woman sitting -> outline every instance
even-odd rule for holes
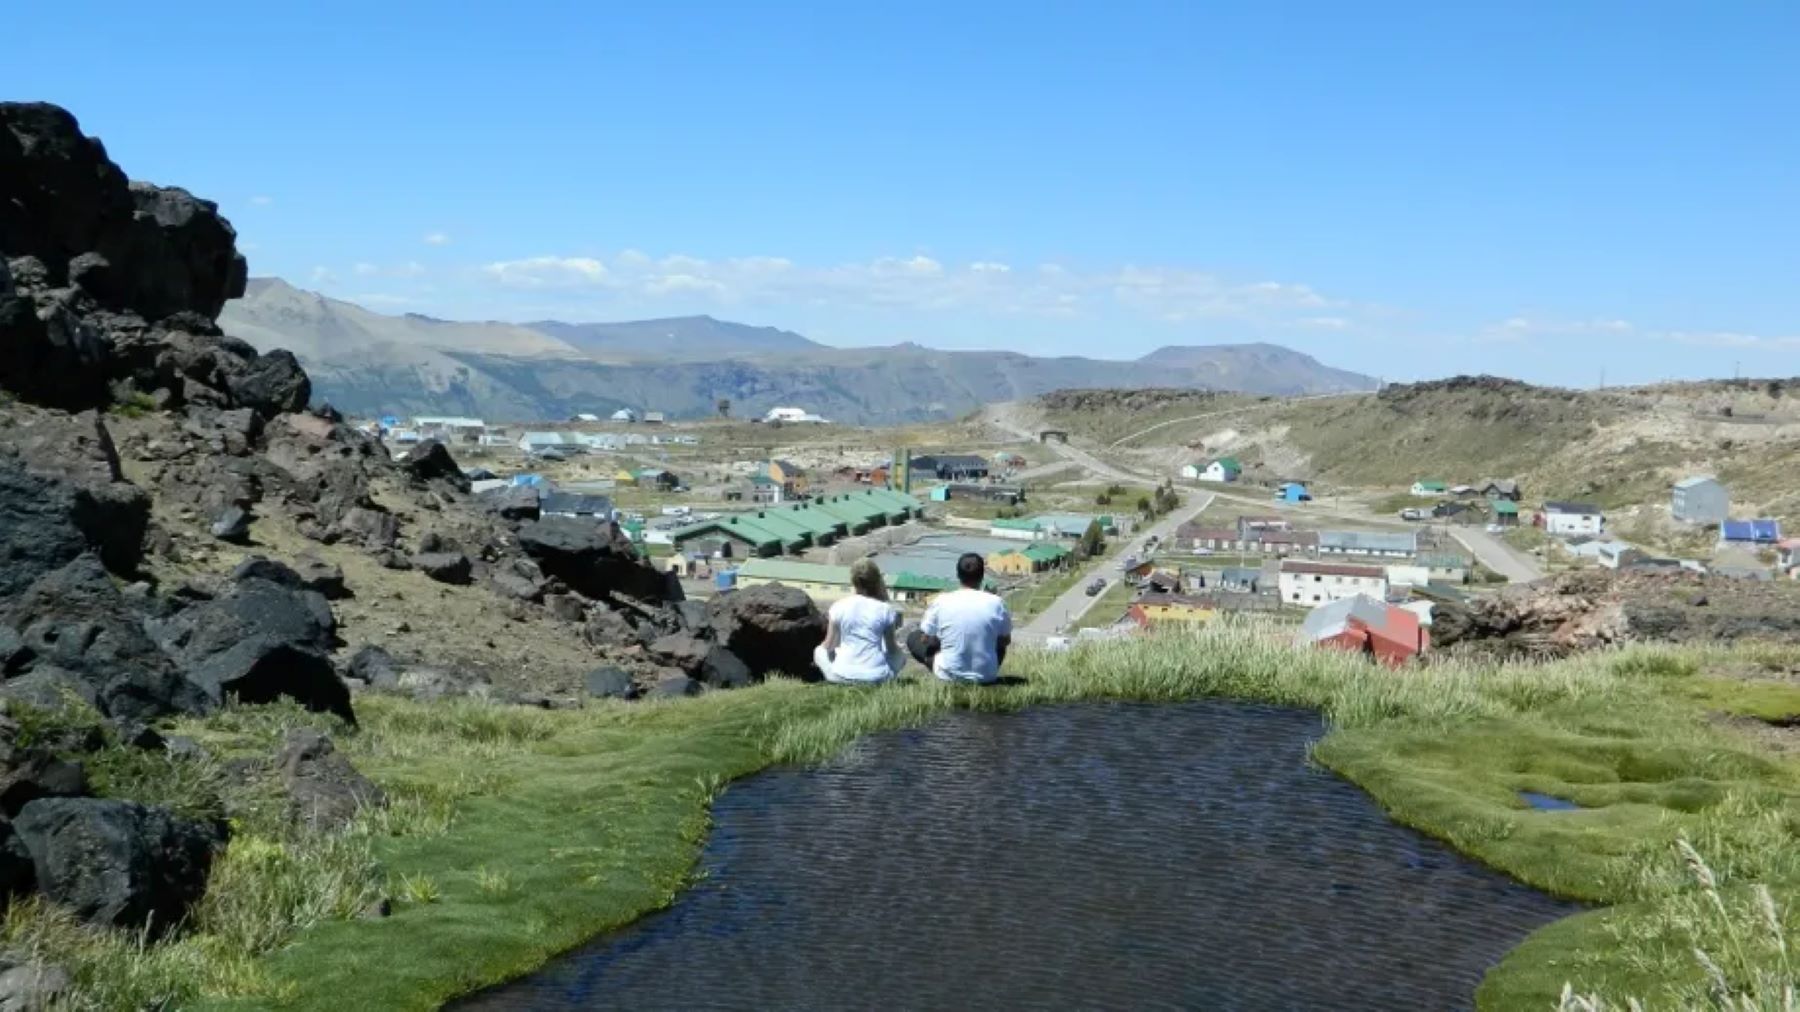
[[[852,565],[850,572],[853,594],[834,603],[829,609],[826,639],[814,652],[814,662],[829,683],[873,684],[887,681],[897,676],[905,662],[905,654],[897,644],[896,635],[901,619],[899,612],[890,604],[880,568],[871,560],[865,558]]]

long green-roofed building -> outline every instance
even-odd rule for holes
[[[811,546],[826,546],[845,536],[865,533],[874,528],[899,523],[923,514],[922,505],[910,496],[884,489],[870,489],[822,498],[803,503],[769,505],[754,512],[695,523],[674,531],[671,539],[678,548],[690,540],[721,537],[743,546],[743,556],[755,557],[797,552]]]

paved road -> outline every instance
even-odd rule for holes
[[[1149,527],[1139,529],[1122,549],[1085,572],[1082,579],[1057,599],[1023,628],[1015,631],[1015,638],[1024,641],[1041,641],[1082,618],[1098,599],[1085,594],[1086,587],[1096,575],[1105,577],[1109,584],[1120,576],[1115,562],[1133,554],[1142,559],[1150,554],[1146,544],[1151,536],[1167,541],[1182,523],[1203,511],[1212,503],[1212,493],[1201,493],[1192,503],[1165,516]]]
[[[1476,528],[1450,527],[1448,533],[1468,550],[1486,567],[1504,576],[1512,583],[1530,582],[1543,578],[1544,570],[1528,555],[1513,548],[1498,537]]]

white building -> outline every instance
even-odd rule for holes
[[[1358,555],[1391,558],[1410,558],[1418,552],[1418,535],[1417,531],[1391,532],[1359,531],[1320,531],[1318,537],[1318,550],[1321,555]]]
[[[1281,562],[1279,577],[1279,595],[1284,603],[1309,606],[1333,602],[1361,594],[1384,601],[1388,590],[1387,572],[1382,567],[1332,563],[1311,562],[1289,559]]]
[[[764,416],[765,422],[776,422],[788,424],[824,424],[827,420],[820,416],[798,407],[773,407]]]
[[[517,445],[520,450],[529,453],[537,453],[551,449],[575,449],[584,446],[575,433],[556,431],[542,431],[540,432],[527,432],[518,439]]]
[[[1414,564],[1390,564],[1385,567],[1385,572],[1389,585],[1396,587],[1425,587],[1432,581],[1432,570],[1430,566]]]
[[[1546,502],[1540,513],[1544,530],[1549,534],[1556,536],[1598,535],[1603,532],[1604,520],[1602,510],[1590,504],[1569,502]]]
[[[612,421],[629,423],[638,421],[638,417],[636,412],[629,408],[621,408],[613,413],[610,417]]]
[[[431,438],[449,441],[479,442],[487,427],[483,419],[457,416],[427,416],[413,418],[413,428],[424,438]]]

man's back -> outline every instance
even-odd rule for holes
[[[997,679],[999,666],[999,639],[1011,635],[1011,619],[1004,603],[998,596],[979,590],[965,588],[938,595],[928,609],[921,626],[922,633],[937,638],[941,647],[934,660],[934,671],[939,678],[958,681],[991,682]]]

